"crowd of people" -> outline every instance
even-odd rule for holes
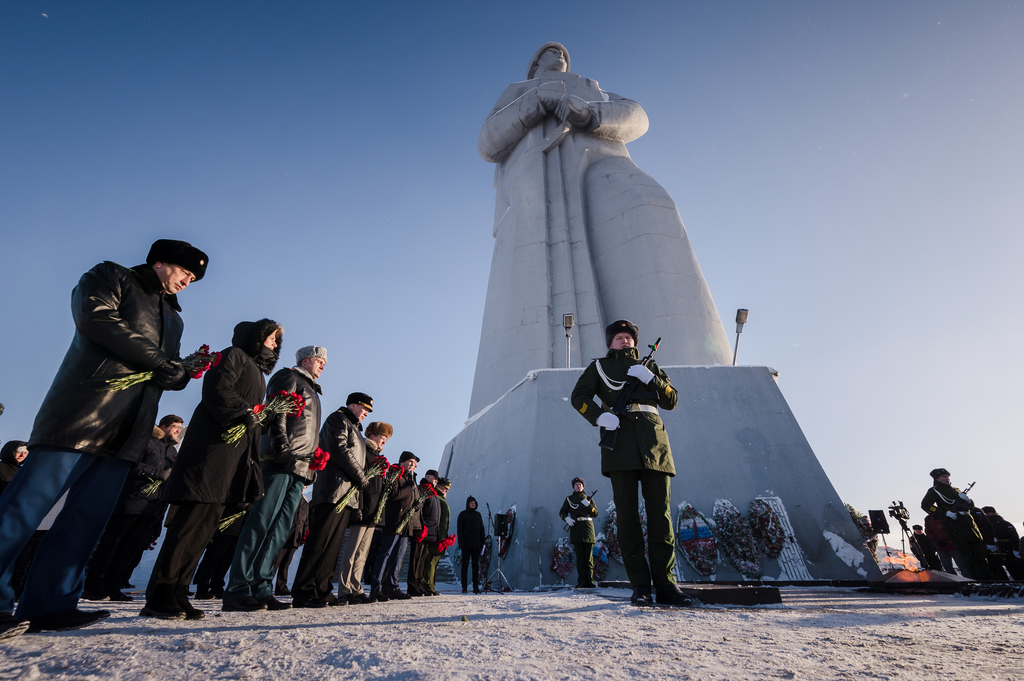
[[[391,464],[382,452],[395,429],[380,420],[362,425],[373,410],[372,396],[353,391],[339,408],[324,415],[318,379],[329,363],[326,347],[308,344],[295,352],[295,365],[276,370],[285,329],[275,320],[242,321],[235,326],[230,348],[181,357],[180,292],[206,275],[208,255],[185,241],[157,240],[142,265],[129,268],[107,261],[84,273],[71,295],[75,337],[38,412],[29,440],[4,444],[0,473],[0,639],[25,633],[77,629],[107,618],[108,610],[79,610],[79,601],[131,601],[124,591],[143,554],[166,528],[148,583],[140,616],[174,620],[204,618],[194,601],[221,597],[223,610],[243,612],[365,604],[437,594],[434,581],[439,559],[454,542],[447,496],[452,482],[430,469],[417,481],[418,456],[406,450]],[[166,390],[179,390],[201,377],[202,396],[187,424],[180,416],[166,415],[155,424],[160,396]],[[457,521],[465,562],[473,562],[483,545],[483,524],[472,496]],[[286,576],[297,547],[303,546],[293,585],[288,586]],[[399,575],[408,546],[411,550],[406,591],[400,588]],[[474,568],[473,591],[479,593],[479,576]]]

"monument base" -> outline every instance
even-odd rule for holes
[[[765,500],[778,517],[787,536],[779,558],[762,560],[760,581],[865,580],[881,575],[844,505],[820,465],[776,383],[774,371],[767,367],[680,366],[663,368],[680,394],[678,408],[660,413],[670,438],[677,474],[672,480],[672,516],[675,523],[678,506],[686,501],[710,520],[717,501],[728,500],[745,515],[751,500]],[[612,495],[610,481],[601,475],[598,431],[571,408],[569,397],[583,369],[538,369],[468,421],[464,429],[446,445],[439,471],[451,480],[452,532],[467,495],[475,497],[486,524],[489,514],[515,512],[513,535],[500,569],[515,589],[525,590],[562,581],[550,568],[556,540],[568,536],[558,514],[573,477],[582,476],[600,512],[594,527],[601,534]],[[676,568],[679,581],[747,581],[720,550],[715,573],[701,575],[676,551]],[[626,580],[624,568],[612,558],[605,580]],[[575,583],[575,571],[565,581]]]

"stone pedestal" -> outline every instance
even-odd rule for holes
[[[686,501],[710,518],[717,499],[730,500],[744,515],[751,500],[762,497],[779,512],[792,539],[780,559],[763,562],[764,580],[863,580],[880,574],[840,499],[810,447],[768,367],[694,366],[662,366],[679,392],[679,407],[661,414],[669,435],[678,473],[672,483],[673,519],[679,504]],[[448,500],[455,520],[469,495],[475,496],[486,523],[488,506],[494,515],[515,507],[517,517],[512,544],[501,569],[515,589],[524,590],[561,581],[549,568],[556,540],[567,535],[557,514],[575,476],[583,476],[601,513],[595,524],[600,533],[612,495],[609,480],[601,475],[598,431],[577,414],[569,404],[569,396],[583,368],[535,370],[495,402],[472,417],[465,428],[445,448],[439,471],[454,482]],[[714,577],[721,580],[745,579],[723,558]],[[678,577],[685,580],[704,579],[677,554]],[[623,567],[613,560],[607,579],[626,579]],[[565,582],[575,584],[574,573]]]

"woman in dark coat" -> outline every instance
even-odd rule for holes
[[[459,514],[457,521],[457,540],[462,555],[461,564],[461,572],[462,592],[467,593],[467,568],[472,562],[473,586],[473,593],[480,593],[479,586],[479,557],[485,543],[485,536],[483,520],[481,515],[477,509],[477,502],[474,497],[468,496],[466,504],[466,509]]]
[[[203,381],[202,400],[194,412],[167,484],[164,500],[178,506],[149,581],[146,606],[140,614],[164,619],[203,618],[202,612],[191,607],[187,597],[188,584],[203,552],[213,536],[226,505],[256,501],[263,494],[259,447],[261,428],[252,407],[263,402],[266,391],[265,375],[269,375],[277,361],[283,329],[275,321],[264,319],[257,322],[242,322],[235,327],[231,346],[223,351],[220,363],[209,370]],[[227,444],[222,437],[229,428],[238,424],[246,424],[246,432],[237,442]]]
[[[27,455],[27,442],[12,440],[4,444],[0,452],[0,495],[18,471]]]

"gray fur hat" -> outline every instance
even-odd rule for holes
[[[296,365],[300,364],[304,359],[314,357],[323,359],[326,364],[327,360],[327,352],[325,347],[321,346],[309,345],[311,346],[305,346],[296,351]]]

